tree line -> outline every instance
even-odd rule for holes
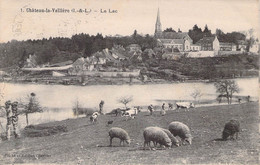
[[[144,51],[147,48],[152,48],[156,47],[156,39],[152,36],[148,34],[144,35],[139,35],[135,29],[132,35],[119,37],[113,36],[104,36],[99,33],[95,35],[84,34],[84,33],[74,35],[70,38],[58,37],[46,39],[46,38],[35,40],[30,39],[25,41],[19,41],[13,40],[9,42],[0,44],[0,68],[20,68],[24,66],[25,62],[29,55],[36,54],[36,63],[39,65],[49,63],[55,63],[70,60],[74,61],[80,57],[87,57],[98,51],[100,51],[106,48],[111,49],[115,45],[121,45],[125,47],[131,44],[139,44]],[[246,39],[246,35],[239,32],[226,33],[226,34],[219,29],[217,29],[215,34],[221,42],[229,42],[238,43],[238,40],[242,40],[246,40],[246,41],[249,49],[249,45],[253,43],[255,39],[251,37],[247,40]],[[192,29],[190,29],[188,33],[194,43],[195,43],[205,36],[214,36],[206,24],[203,30],[195,24]],[[163,31],[168,32],[176,32],[173,28],[167,28]],[[179,28],[177,32],[182,32]]]
[[[68,60],[75,60],[80,57],[87,57],[98,51],[100,51],[106,48],[111,49],[115,45],[121,45],[125,47],[131,44],[139,44],[144,51],[147,48],[154,48],[156,45],[156,40],[151,36],[147,34],[145,36],[138,34],[136,30],[131,36],[115,37],[108,36],[104,37],[102,34],[92,35],[82,33],[74,35],[70,38],[59,37],[53,38],[51,37],[48,39],[45,38],[37,40],[33,40],[19,41],[13,40],[9,42],[0,44],[0,68],[17,67],[23,67],[27,58],[31,55],[36,54],[36,61],[38,65],[49,63],[53,63],[60,62]]]

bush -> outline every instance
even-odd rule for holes
[[[55,126],[39,126],[29,125],[24,128],[24,135],[27,137],[39,137],[48,136],[62,132],[66,132],[68,131],[66,126],[61,125]]]

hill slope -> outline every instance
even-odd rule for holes
[[[21,137],[20,139],[2,142],[0,149],[0,154],[4,163],[61,163],[76,164],[79,160],[84,164],[155,164],[210,163],[230,163],[253,164],[258,164],[258,151],[257,144],[259,140],[258,127],[259,120],[258,111],[258,102],[253,103],[246,103],[238,105],[231,105],[195,108],[185,112],[167,111],[167,116],[160,116],[158,111],[154,116],[149,116],[148,112],[141,112],[136,119],[125,121],[125,118],[106,115],[100,116],[97,124],[91,125],[88,118],[79,118],[44,124],[41,126],[46,126],[63,125],[67,126],[68,132],[50,136],[33,138],[25,137]],[[180,121],[187,124],[190,128],[194,137],[192,145],[187,145],[165,150],[142,150],[138,149],[143,145],[143,129],[148,126],[160,126],[166,128],[171,121]],[[109,143],[108,131],[111,126],[106,126],[108,120],[114,120],[112,126],[124,128],[134,140],[129,147],[119,147],[119,139],[113,139],[113,147],[107,147]],[[239,135],[239,139],[235,141],[214,141],[214,139],[220,138],[224,126],[232,117],[240,121],[242,131]],[[37,154],[48,155],[43,157],[36,158],[32,156]],[[5,154],[13,154],[18,156],[12,157]],[[28,154],[21,158],[21,154]]]

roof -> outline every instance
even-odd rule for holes
[[[234,43],[222,42],[220,42],[220,45],[226,45],[230,46],[235,45]]]
[[[122,51],[117,50],[113,49],[114,50],[109,51],[116,55],[120,58],[122,58],[126,59],[127,58],[126,54]]]
[[[108,50],[109,49],[103,49],[102,51],[106,57],[108,59],[114,62],[116,62],[116,60],[111,54]]]
[[[180,32],[182,33],[176,32],[163,32],[162,37],[162,38],[167,39],[185,39],[186,37],[190,38],[187,32]]]
[[[126,47],[137,47],[141,48],[140,45],[136,44],[131,44]]]
[[[237,40],[237,43],[240,45],[246,45],[246,41],[242,40]]]
[[[199,46],[201,45],[195,44],[190,44],[190,46]]]
[[[143,51],[146,52],[154,54],[154,52],[151,48],[147,48]]]
[[[57,63],[55,63],[48,66],[52,67],[59,66],[64,66],[72,64],[74,62],[71,60],[66,61]]]
[[[185,40],[186,39],[159,39],[157,40],[165,44],[184,44]]]
[[[214,41],[215,37],[203,37],[203,38],[199,40],[196,44],[200,44],[211,43]]]
[[[172,43],[177,44],[184,44],[185,40],[183,39],[174,39],[173,38]]]

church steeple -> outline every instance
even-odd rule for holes
[[[161,37],[162,33],[161,25],[160,18],[160,14],[159,9],[158,7],[157,16],[155,27],[155,32],[154,36],[157,38]]]

